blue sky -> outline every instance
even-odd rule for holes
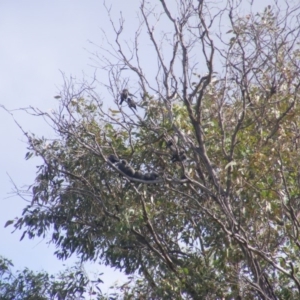
[[[94,0],[85,1],[79,0],[66,1],[58,0],[46,1],[32,0],[0,1],[0,103],[9,109],[32,106],[47,110],[55,107],[58,103],[53,97],[58,94],[59,90],[63,83],[61,71],[65,73],[67,77],[71,75],[81,79],[84,73],[87,77],[93,75],[94,69],[91,65],[90,54],[96,51],[95,47],[90,42],[101,43],[101,28],[110,28],[106,12],[103,7],[102,1]],[[65,262],[58,261],[53,254],[55,247],[47,245],[47,240],[37,239],[19,241],[22,232],[11,233],[12,227],[4,228],[5,222],[20,215],[26,203],[21,199],[12,194],[13,185],[9,177],[20,187],[33,183],[38,160],[25,161],[26,147],[25,139],[11,117],[4,110],[0,110],[1,125],[0,130],[0,138],[2,142],[0,161],[0,178],[1,182],[0,199],[0,254],[12,260],[17,269],[25,267],[35,270],[45,270],[53,274],[63,269],[63,264],[71,266],[75,258]],[[14,116],[26,131],[34,132],[40,135],[51,135],[51,129],[40,119],[29,116],[21,111],[15,111]],[[104,272],[105,288],[116,280],[124,278],[112,270],[99,266],[99,272]],[[115,7],[115,13],[121,10],[132,19],[136,18],[127,3],[114,0],[109,3]],[[97,269],[88,265],[88,269]],[[132,5],[139,1],[133,0]]]

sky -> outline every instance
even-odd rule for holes
[[[53,97],[58,94],[63,83],[62,72],[67,76],[79,78],[93,76],[95,70],[91,61],[91,56],[96,50],[94,44],[101,42],[101,28],[105,28],[108,34],[109,25],[107,15],[100,0],[67,0],[63,1],[59,0],[44,1],[36,0],[0,1],[0,104],[11,110],[31,106],[47,111],[56,107],[57,102]],[[53,274],[64,269],[64,265],[71,266],[77,258],[64,262],[58,261],[54,255],[55,247],[47,245],[47,239],[19,240],[22,234],[21,230],[11,234],[13,227],[3,228],[6,221],[21,215],[26,202],[12,193],[15,184],[19,187],[24,187],[34,182],[36,167],[39,163],[38,159],[26,161],[24,158],[27,151],[25,139],[21,131],[7,112],[0,108],[0,138],[2,142],[0,161],[0,255],[12,260],[17,269],[27,268],[38,271],[44,270]],[[42,119],[27,115],[24,111],[17,110],[13,111],[14,117],[26,131],[30,131],[40,135],[49,136],[52,132]],[[98,270],[105,273],[103,278],[105,282],[104,289],[117,280],[121,281],[125,279],[118,272],[100,266]],[[110,2],[116,15],[121,10],[132,19],[136,17],[125,2],[114,0]],[[138,3],[138,0],[131,0],[131,4]],[[90,265],[86,265],[87,269],[94,269]]]
[[[52,132],[43,120],[27,115],[24,111],[16,109],[31,106],[48,111],[56,107],[57,102],[53,97],[58,94],[63,82],[62,74],[80,79],[84,76],[88,78],[94,75],[94,64],[91,58],[97,50],[95,45],[103,43],[101,27],[109,37],[112,33],[109,21],[101,0],[53,0],[49,1],[31,0],[0,1],[0,104],[13,111],[14,118],[21,124],[25,131],[30,131],[42,136],[49,136]],[[21,215],[26,202],[12,193],[14,184],[19,187],[24,187],[34,182],[37,160],[26,161],[24,158],[27,151],[25,139],[21,131],[8,113],[0,108],[0,139],[2,143],[0,159],[0,255],[12,260],[17,269],[28,268],[34,270],[44,270],[54,274],[63,269],[65,265],[71,266],[77,258],[73,258],[66,262],[58,261],[54,255],[55,247],[47,245],[47,239],[39,239],[18,241],[23,233],[19,231],[11,235],[12,227],[4,228],[6,221]],[[139,0],[124,1],[118,0],[107,1],[112,7],[112,16],[117,19],[120,10],[126,20],[126,29],[133,32],[138,21],[136,15],[139,5]],[[97,267],[99,272],[105,272],[103,290],[117,280],[124,281],[124,276],[113,270],[99,266],[86,265],[89,270]],[[266,1],[260,1],[262,8],[266,5]],[[149,59],[149,69],[152,63]]]

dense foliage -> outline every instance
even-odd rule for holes
[[[91,283],[85,273],[78,264],[73,267],[62,272],[56,276],[50,275],[43,271],[41,272],[34,272],[27,269],[16,271],[12,270],[13,266],[12,262],[3,257],[0,257],[0,300],[37,300],[60,299],[85,299],[83,295],[90,295],[90,300],[95,293],[101,295],[101,292],[97,286],[97,283],[103,282],[99,279]]]
[[[178,0],[175,7],[163,0],[154,9],[145,1],[141,1],[141,22],[130,43],[123,39],[124,21],[121,17],[118,26],[114,24],[115,46],[109,40],[108,49],[100,48],[105,56],[96,56],[106,76],[101,82],[75,84],[67,79],[59,97],[59,109],[49,114],[34,108],[31,113],[44,117],[54,130],[57,138],[49,139],[24,132],[28,139],[29,149],[26,159],[37,156],[43,159],[32,187],[32,200],[14,226],[31,238],[52,232],[51,242],[58,246],[56,254],[59,259],[64,259],[75,253],[84,261],[91,260],[104,263],[131,275],[132,283],[120,288],[120,299],[300,299],[300,253],[299,232],[300,228],[299,165],[300,112],[299,73],[300,56],[299,45],[299,6],[289,6],[284,1],[279,5],[268,6],[261,13],[240,13],[241,4],[232,1],[216,5],[207,1]],[[125,87],[137,98],[130,96],[137,104],[137,111],[127,106],[126,100],[120,105],[120,94]],[[119,163],[107,158],[113,154],[119,159],[126,159],[140,177],[122,171]],[[145,30],[153,47],[143,44]],[[153,68],[149,74],[143,70],[150,62]],[[105,96],[101,99],[97,91],[100,85]],[[151,179],[144,177],[146,173],[159,175]],[[152,62],[146,61],[150,54]],[[159,35],[161,27],[164,35]]]

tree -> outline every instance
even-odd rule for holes
[[[18,271],[14,273],[12,269],[13,265],[11,261],[3,257],[0,257],[0,300],[33,300],[64,299],[87,299],[83,297],[84,293],[89,293],[90,295],[89,299],[97,299],[91,295],[98,295],[99,300],[101,296],[101,292],[96,284],[102,282],[99,278],[97,282],[94,282],[89,281],[85,273],[79,265],[73,267],[64,271],[56,276],[50,275],[43,271],[35,273],[26,268],[22,271]]]
[[[178,0],[175,6],[163,0],[155,7],[143,0],[140,7],[140,24],[133,36],[133,40],[123,38],[125,23],[122,14],[117,25],[110,18],[115,34],[114,43],[107,37],[107,49],[103,46],[95,57],[106,75],[102,81],[83,82],[79,84],[67,79],[59,97],[59,109],[51,113],[32,108],[30,113],[44,117],[57,135],[54,139],[41,138],[24,131],[29,147],[26,159],[37,156],[42,158],[35,181],[31,186],[31,202],[14,225],[30,238],[52,232],[52,241],[58,248],[56,254],[59,259],[64,259],[75,253],[84,261],[91,260],[104,263],[131,275],[131,283],[120,287],[120,298],[125,299],[299,299],[300,289],[299,259],[300,255],[299,233],[300,227],[299,174],[299,85],[299,4],[291,6],[290,1],[275,1],[261,12],[252,14],[252,4],[247,8],[237,1],[216,4],[208,1]],[[132,109],[124,102],[120,105],[120,94],[125,89],[137,97],[137,111]],[[100,85],[107,94],[102,100],[95,89]],[[131,166],[137,173],[127,173],[124,166]],[[109,103],[113,108],[106,109],[104,103]],[[151,58],[151,70],[147,72]]]

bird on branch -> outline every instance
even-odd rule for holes
[[[125,174],[128,176],[133,177],[135,173],[135,170],[129,165],[127,161],[123,159],[123,161],[122,159],[118,165],[119,170],[120,170]]]
[[[119,158],[115,155],[112,154],[107,157],[107,158],[110,162],[114,164],[115,163],[120,161]]]
[[[135,97],[133,94],[129,93],[128,89],[123,89],[122,93],[120,95],[120,100],[121,98],[120,105],[124,102],[122,101],[126,101],[128,99],[128,95],[129,96]]]
[[[147,173],[144,175],[144,179],[148,181],[155,180],[159,177],[158,173],[154,172],[149,172],[151,173]]]
[[[187,157],[185,153],[185,150],[181,150],[178,152],[177,152],[176,148],[173,152],[172,156],[171,157],[171,162],[178,162],[186,160]]]
[[[136,104],[131,98],[127,98],[127,101],[129,108],[137,110],[136,105]]]
[[[135,171],[133,178],[134,176],[134,178],[144,180],[144,174],[140,171]]]

